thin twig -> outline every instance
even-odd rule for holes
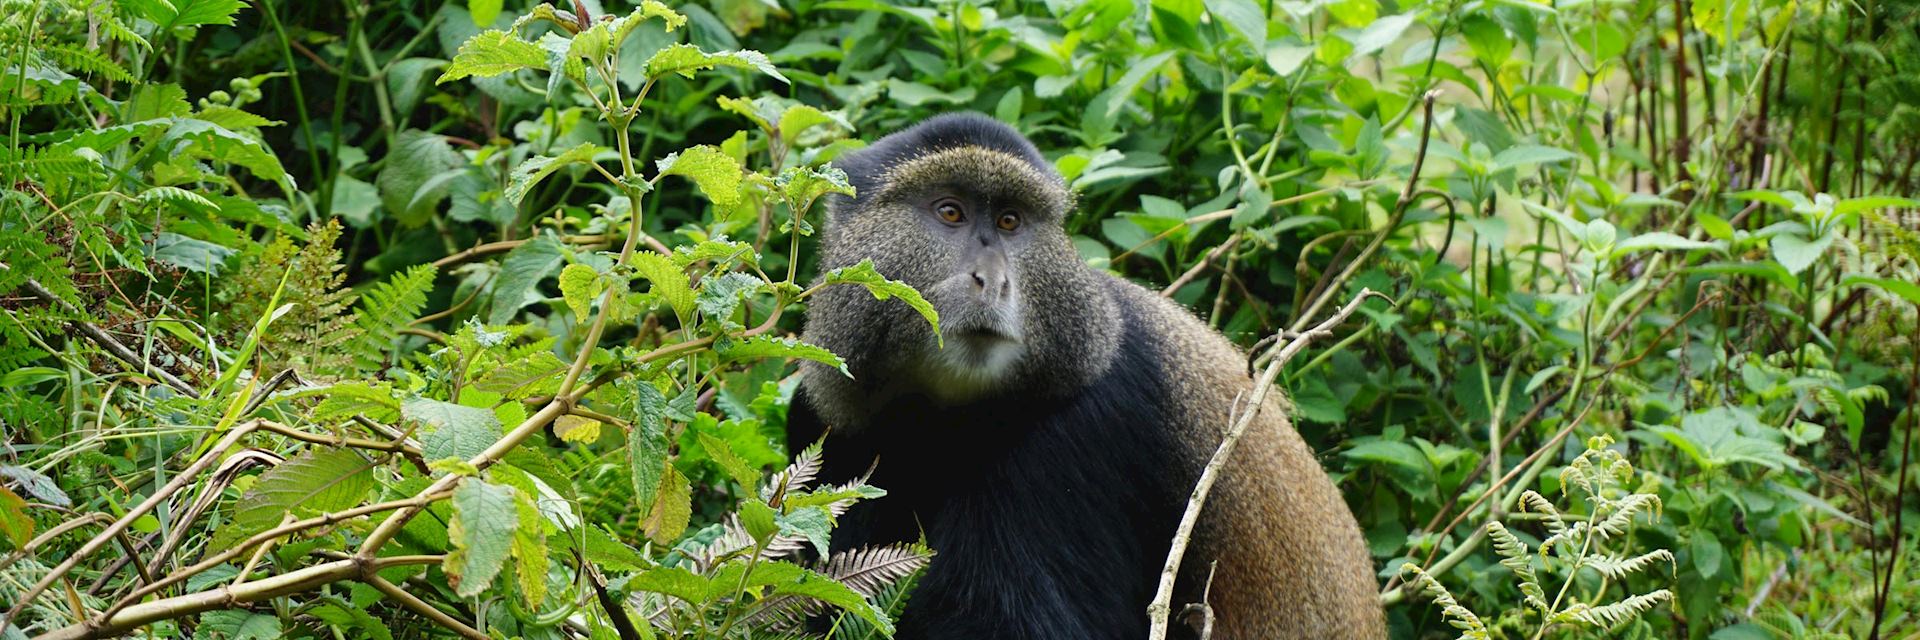
[[[114,357],[135,368],[136,372],[156,378],[191,398],[198,399],[201,395],[196,388],[170,373],[153,365],[94,324],[80,319],[68,320],[69,325]],[[22,285],[32,294],[55,305],[76,316],[83,315],[82,311],[54,294],[32,278],[27,278]],[[11,270],[8,265],[0,262],[0,270]]]
[[[389,599],[397,602],[406,608],[431,620],[441,626],[473,640],[489,640],[489,636],[477,630],[471,626],[430,605],[375,574],[366,576],[363,581],[381,592]]]
[[[1208,252],[1203,259],[1199,261],[1166,287],[1159,293],[1164,297],[1170,297],[1181,288],[1193,280],[1221,256],[1232,250],[1240,242],[1241,236],[1236,235]]]
[[[1174,586],[1185,553],[1202,508],[1221,470],[1250,424],[1259,415],[1268,394],[1283,365],[1316,337],[1332,335],[1331,330],[1346,320],[1370,297],[1379,297],[1391,303],[1391,298],[1363,287],[1359,294],[1331,317],[1290,341],[1272,347],[1273,356],[1253,389],[1245,410],[1230,427],[1216,451],[1203,469],[1195,488],[1187,503],[1160,576],[1156,594],[1148,608],[1150,627],[1150,640],[1165,640]]]

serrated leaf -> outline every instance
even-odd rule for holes
[[[177,118],[166,132],[160,143],[169,155],[221,162],[246,168],[254,177],[271,182],[280,182],[287,177],[283,167],[272,151],[258,140],[232,131],[211,122],[190,118]]]
[[[530,295],[537,295],[537,285],[563,263],[565,249],[550,235],[543,234],[513,249],[501,262],[501,270],[493,286],[493,298],[491,312],[487,319],[490,324],[503,325],[511,322],[519,310],[528,303]]]
[[[703,194],[718,207],[730,207],[738,203],[740,187],[744,172],[739,161],[717,147],[710,145],[699,145],[667,156],[656,161],[661,175],[676,175],[685,177],[694,182]]]
[[[24,547],[35,536],[35,521],[25,512],[26,504],[24,499],[3,486],[0,486],[0,539],[9,543],[12,550]]]
[[[276,640],[282,637],[283,631],[279,618],[274,615],[241,610],[217,610],[202,614],[194,635],[195,640]]]
[[[1769,239],[1772,257],[1791,274],[1797,276],[1808,268],[1825,253],[1834,241],[1833,234],[1824,234],[1817,238],[1810,240],[1798,233],[1782,233]]]
[[[484,408],[472,407],[426,398],[413,398],[404,402],[400,410],[406,420],[422,425],[422,454],[426,460],[433,461],[451,458],[462,461],[469,460],[483,452],[503,435],[501,422],[493,411]]]
[[[699,262],[718,261],[713,267],[725,268],[735,261],[751,266],[758,266],[759,255],[749,243],[721,240],[706,240],[694,245],[683,245],[675,248],[672,258],[674,264],[682,270]]]
[[[604,149],[592,143],[582,143],[556,156],[535,156],[522,162],[514,168],[504,191],[504,197],[515,206],[519,206],[529,190],[539,182],[558,170],[572,164],[594,164],[593,157]]]
[[[654,54],[646,63],[646,76],[656,79],[673,73],[692,79],[697,71],[723,67],[729,67],[761,72],[784,83],[789,82],[773,65],[765,55],[757,51],[745,50],[708,53],[693,45],[687,44],[675,44],[662,49]]]
[[[1510,168],[1568,160],[1577,157],[1573,153],[1557,148],[1535,145],[1522,145],[1508,148],[1496,154],[1492,160],[1489,170],[1496,172]]]
[[[856,195],[856,189],[851,185],[845,172],[833,166],[818,167],[794,167],[783,171],[775,181],[775,185],[782,190],[782,196],[794,210],[796,215],[804,216],[806,207],[827,193],[836,193],[851,197]]]
[[[779,337],[760,335],[741,340],[730,341],[716,348],[722,362],[778,358],[797,358],[815,361],[837,369],[844,375],[852,377],[843,360],[825,348],[805,343],[796,338]]]
[[[825,285],[856,284],[867,288],[876,299],[883,300],[897,296],[922,316],[931,326],[936,338],[942,342],[937,311],[921,295],[918,291],[903,282],[887,279],[878,273],[871,260],[867,259],[855,265],[834,269],[826,275]]]
[[[667,403],[663,394],[650,383],[642,382],[635,385],[634,418],[628,437],[627,455],[636,504],[635,511],[642,514],[651,513],[668,465],[669,447],[666,419]]]
[[[757,545],[765,545],[778,530],[775,520],[776,512],[765,503],[757,500],[744,500],[740,507],[739,516],[742,527],[754,540]]]
[[[183,27],[206,25],[234,25],[233,17],[243,6],[242,0],[134,0],[126,4],[134,13],[151,21],[162,31]]]
[[[14,484],[38,501],[64,508],[73,506],[70,497],[58,486],[54,480],[46,475],[27,467],[14,465],[0,465],[0,479]]]
[[[750,492],[755,488],[761,475],[759,471],[735,453],[727,443],[704,432],[696,433],[697,439],[709,457],[732,479]]]
[[[364,637],[373,640],[393,640],[392,632],[382,620],[345,601],[333,602],[329,601],[306,609],[303,613],[313,616],[329,626],[342,631],[345,637]]]
[[[548,557],[547,552],[546,521],[532,496],[522,491],[514,491],[514,504],[518,522],[512,537],[511,553],[515,561],[515,571],[518,589],[524,602],[530,610],[537,609],[546,598]]]
[[[557,389],[560,374],[566,371],[568,364],[548,350],[539,350],[519,359],[485,372],[473,385],[473,389],[498,394],[508,398],[518,399],[530,396],[551,393]]]
[[[725,320],[731,317],[739,305],[742,295],[750,295],[764,283],[756,276],[741,272],[729,272],[718,276],[711,276],[702,280],[700,289],[697,293],[696,304],[701,314],[711,320]]]
[[[647,280],[651,287],[650,291],[668,303],[680,318],[690,318],[695,306],[695,298],[688,275],[666,255],[650,252],[637,252],[631,256],[629,264],[639,276]]]
[[[626,585],[629,590],[663,594],[680,599],[690,604],[699,605],[709,601],[709,593],[717,587],[711,580],[679,567],[661,567],[644,571],[632,578]]]
[[[1910,281],[1888,278],[1883,278],[1857,274],[1850,274],[1843,278],[1840,284],[1844,286],[1870,286],[1878,288],[1903,298],[1913,304],[1920,305],[1920,285]]]
[[[374,486],[373,470],[376,464],[353,449],[315,447],[283,462],[259,476],[253,486],[240,496],[230,520],[213,536],[210,548],[221,549],[231,547],[252,536],[280,525],[288,515],[296,519],[343,510],[359,505],[367,496]]]
[[[463,597],[472,597],[486,591],[512,554],[513,539],[520,524],[515,491],[509,487],[487,483],[477,478],[467,478],[456,488],[451,499],[454,516],[448,528],[452,548],[441,564],[457,594]]]
[[[605,283],[594,269],[584,264],[576,263],[565,266],[559,277],[559,285],[567,305],[573,312],[577,322],[588,319],[594,301],[605,288]]]
[[[437,85],[471,76],[491,77],[523,69],[547,69],[547,55],[538,45],[520,39],[509,33],[498,30],[487,30],[474,36],[461,45],[458,52],[443,74],[436,81]]]
[[[691,514],[691,488],[689,480],[670,464],[666,468],[648,516],[642,523],[649,539],[658,544],[669,544],[679,538],[686,530]]]

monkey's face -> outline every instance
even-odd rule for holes
[[[906,309],[896,301],[876,301],[870,296],[836,296],[816,304],[811,316],[853,314],[877,319],[882,313],[895,317],[884,330],[885,349],[898,358],[888,372],[933,398],[954,402],[973,399],[1003,386],[1019,374],[1032,337],[1045,331],[1027,305],[1045,290],[1064,249],[1072,265],[1071,244],[1059,224],[1071,201],[1058,179],[1009,154],[977,147],[959,147],[917,157],[888,170],[878,193],[861,193],[858,204],[830,219],[826,235],[826,258],[831,267],[872,259],[882,275],[904,281],[919,290],[937,310],[941,323],[939,340],[919,318],[900,315]]]

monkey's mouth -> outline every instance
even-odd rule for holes
[[[1014,332],[1000,327],[985,324],[968,326],[954,327],[944,332],[949,341],[961,341],[972,344],[985,345],[996,343],[1019,343],[1020,339]]]

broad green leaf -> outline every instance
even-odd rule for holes
[[[1490,168],[1494,172],[1510,168],[1568,160],[1577,157],[1573,153],[1557,148],[1535,145],[1523,145],[1505,149],[1494,156]]]
[[[1265,53],[1265,59],[1270,68],[1279,76],[1290,76],[1304,65],[1307,60],[1311,58],[1317,47],[1306,45],[1293,45],[1278,44],[1268,47]]]
[[[1898,207],[1903,208],[1920,207],[1920,200],[1899,197],[1885,196],[1870,196],[1868,197],[1852,198],[1841,200],[1834,205],[1834,212],[1840,214],[1855,213],[1874,209]]]
[[[724,442],[705,432],[696,433],[697,440],[706,453],[726,475],[751,493],[757,486],[761,472],[732,451],[731,447]]]
[[[745,50],[708,53],[691,44],[675,44],[656,52],[646,63],[646,76],[656,79],[673,73],[692,79],[697,71],[723,67],[728,67],[756,71],[774,78],[784,83],[789,81],[774,66],[765,55],[757,51]]]
[[[178,27],[205,25],[234,25],[234,16],[244,5],[242,0],[130,0],[124,4],[136,14],[153,22],[159,31],[166,31]]]
[[[504,197],[515,206],[519,206],[531,188],[556,171],[572,164],[593,164],[595,155],[604,149],[592,143],[582,143],[556,156],[536,156],[523,161],[513,169],[504,191]]]
[[[513,249],[501,262],[501,269],[493,286],[493,297],[491,311],[487,319],[490,324],[501,325],[510,323],[521,309],[533,300],[541,299],[537,284],[561,266],[565,259],[565,249],[551,235],[543,234]]]
[[[225,640],[277,640],[283,636],[283,630],[279,619],[276,615],[235,609],[210,611],[200,616],[200,624],[193,636],[197,639],[203,638]]]
[[[785,143],[790,145],[803,133],[809,129],[823,125],[838,125],[844,128],[850,129],[847,123],[812,106],[803,104],[790,107],[781,114],[778,127],[781,138]]]
[[[207,121],[189,118],[178,118],[166,132],[161,143],[169,155],[216,161],[244,167],[257,178],[271,182],[280,182],[288,177],[273,151],[257,140]]]
[[[844,375],[852,377],[841,358],[824,348],[802,342],[796,338],[778,337],[763,335],[740,340],[729,341],[717,349],[719,357],[724,362],[773,358],[798,358],[816,361],[837,369]]]
[[[829,193],[835,193],[851,197],[856,195],[856,189],[849,183],[847,175],[837,167],[825,166],[820,168],[808,167],[797,167],[784,170],[775,181],[775,186],[781,189],[783,196],[794,209],[796,215],[803,216],[807,212],[801,209],[809,206],[819,198]]]
[[[650,283],[652,292],[658,295],[671,306],[680,318],[691,318],[695,303],[695,296],[688,276],[670,257],[652,252],[636,252],[630,258],[630,264],[638,275]]]
[[[1731,193],[1726,195],[1733,198],[1750,201],[1760,201],[1790,210],[1796,206],[1795,202],[1789,199],[1780,193],[1775,191],[1754,189]]]
[[[498,30],[487,30],[469,39],[461,45],[457,54],[446,70],[435,82],[441,84],[471,76],[491,77],[523,69],[547,69],[547,55],[538,45],[520,39],[509,33]]]
[[[236,250],[213,243],[170,232],[157,233],[149,247],[149,258],[185,270],[212,275],[217,275],[229,257],[235,254]]]
[[[260,475],[252,487],[240,496],[228,522],[218,530],[212,539],[211,548],[222,549],[232,547],[254,535],[279,526],[285,516],[300,519],[351,508],[359,505],[373,488],[376,463],[350,448],[313,447]]]
[[[635,393],[632,427],[628,434],[627,449],[630,476],[636,502],[635,513],[650,514],[667,470],[670,444],[666,419],[667,401],[660,391],[650,383],[640,382],[634,385]]]
[[[1790,273],[1796,276],[1803,272],[1822,256],[1835,240],[1833,234],[1824,234],[1817,238],[1810,240],[1798,233],[1781,233],[1769,239],[1772,257]]]
[[[467,406],[426,398],[414,398],[403,402],[401,410],[404,420],[421,425],[422,456],[430,462],[450,458],[462,461],[470,460],[486,450],[503,435],[501,422],[493,411],[484,408]]]
[[[514,538],[521,523],[516,503],[516,492],[510,487],[488,483],[476,478],[466,478],[455,490],[451,499],[454,516],[448,528],[452,548],[443,560],[442,567],[456,593],[463,597],[476,597],[490,586],[513,552]]]
[[[739,161],[718,148],[710,145],[699,145],[667,156],[656,161],[661,175],[679,175],[693,181],[707,198],[719,207],[731,207],[739,201],[740,187],[744,172]]]
[[[832,270],[825,276],[825,285],[856,284],[865,287],[876,299],[883,300],[897,296],[922,316],[931,326],[936,337],[942,344],[938,314],[931,304],[924,299],[918,291],[903,282],[887,279],[878,273],[871,260],[867,259],[857,264]]]
[[[393,636],[391,631],[384,621],[361,608],[344,601],[322,598],[322,603],[305,609],[301,613],[315,617],[330,627],[340,630],[344,637],[363,637],[372,640],[392,640]]]
[[[644,571],[633,577],[626,585],[628,590],[663,594],[682,600],[690,604],[699,605],[709,602],[709,594],[717,586],[710,580],[680,567],[659,567]]]
[[[13,465],[0,465],[0,478],[18,487],[38,501],[63,508],[72,507],[72,500],[57,484],[51,477],[28,467]]]
[[[518,399],[536,395],[549,394],[558,389],[560,375],[566,371],[568,364],[560,359],[549,350],[541,350],[482,373],[472,388],[481,391],[499,394],[507,398]]]
[[[765,283],[756,276],[741,272],[730,272],[716,276],[710,276],[702,280],[700,289],[697,293],[696,304],[701,314],[708,319],[725,321],[730,318],[738,307],[743,295],[750,295]]]
[[[1720,542],[1710,529],[1700,528],[1693,532],[1688,548],[1694,569],[1704,578],[1712,578],[1718,573],[1725,556],[1724,550]]]
[[[764,545],[778,530],[776,522],[776,512],[764,502],[749,499],[741,502],[739,516],[742,527],[757,544]]]
[[[467,4],[469,13],[474,24],[479,25],[492,25],[503,9],[503,0],[468,0]]]
[[[631,572],[649,567],[652,563],[639,553],[599,526],[588,525],[552,539],[555,545],[563,549],[577,549],[585,559],[607,570]],[[573,537],[576,531],[585,541],[574,541]]]
[[[1724,248],[1716,242],[1695,241],[1669,232],[1650,232],[1622,240],[1614,244],[1613,255],[1617,256],[1640,251],[1653,250],[1686,250],[1709,249],[1724,253]]]
[[[1371,55],[1383,49],[1397,39],[1413,23],[1416,16],[1412,13],[1402,13],[1378,18],[1362,30],[1353,40],[1354,48],[1348,55],[1348,60],[1352,61],[1362,57]]]
[[[386,211],[407,226],[421,226],[431,219],[438,205],[450,189],[451,184],[447,178],[436,178],[464,165],[466,161],[442,135],[416,129],[407,129],[396,135],[394,145],[375,181]]]
[[[1373,440],[1359,444],[1341,453],[1344,457],[1396,467],[1423,477],[1429,476],[1433,471],[1432,466],[1426,455],[1413,445],[1401,441]]]
[[[737,261],[750,266],[759,266],[759,255],[750,244],[722,239],[702,241],[693,245],[683,245],[676,247],[672,259],[675,266],[684,269],[700,262],[717,261],[712,266],[716,268],[724,268]]]
[[[595,299],[605,290],[606,283],[594,269],[584,264],[575,263],[565,266],[559,277],[559,284],[565,303],[574,314],[576,323],[588,320]]]
[[[1207,10],[1220,24],[1224,24],[1232,31],[1256,47],[1264,47],[1267,41],[1267,17],[1263,8],[1264,3],[1259,3],[1252,0],[1206,0],[1204,4]]]
[[[1841,286],[1869,286],[1878,288],[1902,298],[1915,305],[1920,305],[1920,284],[1911,281],[1889,278],[1883,278],[1860,274],[1849,274],[1840,281]]]
[[[1658,434],[1686,454],[1703,469],[1712,470],[1740,463],[1755,464],[1777,471],[1784,469],[1803,470],[1804,466],[1777,442],[1746,435],[1742,432],[1757,433],[1772,429],[1759,423],[1756,415],[1748,409],[1736,407],[1715,407],[1683,416],[1679,429],[1664,424],[1652,426],[1650,430]]]
[[[1701,210],[1696,210],[1693,215],[1700,226],[1711,237],[1717,240],[1728,241],[1733,240],[1736,234],[1734,229],[1728,221],[1714,214]]]

